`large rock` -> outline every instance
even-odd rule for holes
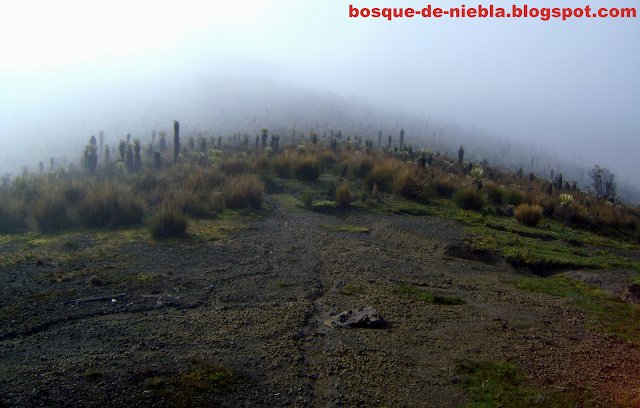
[[[359,328],[382,328],[384,325],[384,321],[373,307],[368,306],[358,310],[349,310],[341,313],[332,319],[330,321],[333,326],[340,328],[348,327]]]

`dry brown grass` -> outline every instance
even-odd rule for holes
[[[587,207],[580,203],[576,202],[572,202],[564,205],[556,205],[553,215],[555,218],[563,222],[567,225],[582,226],[586,226],[588,221],[589,213]]]
[[[339,207],[345,208],[349,206],[352,201],[352,197],[350,188],[347,184],[343,184],[336,189],[335,196],[335,200]]]
[[[414,200],[421,196],[425,188],[424,184],[422,181],[422,171],[416,167],[412,166],[402,168],[395,176],[392,183],[392,192],[409,199]]]
[[[514,215],[517,221],[527,226],[532,227],[536,227],[542,218],[543,214],[542,207],[536,204],[532,205],[528,204],[522,204],[514,208]]]
[[[231,209],[241,209],[249,207],[257,209],[261,208],[264,197],[264,183],[255,176],[248,174],[238,176],[229,178],[223,190],[223,197],[226,206]]]
[[[377,185],[379,190],[383,192],[391,192],[393,182],[396,176],[402,170],[402,163],[394,159],[385,159],[375,164],[366,177],[365,183],[369,189],[373,189],[373,185]]]
[[[153,238],[158,239],[162,239],[174,237],[181,237],[185,235],[187,230],[188,222],[187,218],[174,203],[164,202],[158,209],[155,214],[151,219],[149,223],[148,228]]]
[[[8,233],[19,232],[25,230],[27,226],[25,221],[26,215],[26,209],[23,201],[7,195],[3,195],[0,199],[0,233]]]

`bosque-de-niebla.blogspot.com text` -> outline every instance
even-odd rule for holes
[[[495,7],[491,5],[485,6],[480,5],[469,7],[462,5],[458,7],[443,8],[430,5],[419,8],[378,8],[359,8],[349,5],[349,18],[377,18],[389,20],[396,18],[410,18],[414,17],[435,18],[447,17],[452,18],[538,18],[545,21],[557,18],[564,20],[572,18],[636,18],[636,8],[592,8],[588,6],[575,8],[561,7],[531,7],[527,5],[520,6],[514,5],[510,8]]]

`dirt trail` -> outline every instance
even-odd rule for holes
[[[221,241],[166,245],[133,241],[105,257],[67,265],[2,267],[0,274],[5,319],[0,320],[0,397],[6,406],[202,406],[204,402],[184,397],[187,392],[202,393],[210,406],[297,406],[332,407],[336,406],[459,407],[467,401],[456,366],[457,361],[487,359],[516,363],[533,384],[556,388],[584,384],[596,389],[603,407],[606,399],[622,393],[630,400],[638,397],[640,352],[638,347],[596,334],[585,327],[584,315],[568,300],[519,291],[505,282],[519,273],[502,263],[490,264],[455,257],[465,233],[453,222],[431,217],[388,216],[356,212],[332,216],[305,211],[289,213],[268,199],[274,214]],[[194,358],[231,369],[237,373],[232,385],[210,390],[180,388],[179,373],[191,372]],[[385,329],[337,329],[325,323],[339,312],[372,305],[387,322]],[[410,294],[394,293],[393,286],[410,285],[465,299],[466,305],[447,306],[424,302]],[[45,278],[47,269],[71,271],[75,268],[101,274],[104,286],[90,285],[88,273],[72,281],[53,284]],[[368,228],[368,233],[329,232],[322,224],[346,224]],[[116,302],[63,303],[69,299],[80,299],[125,292]]]

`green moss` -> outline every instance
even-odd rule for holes
[[[603,332],[613,334],[625,340],[640,344],[640,306],[624,302],[619,296],[593,286],[571,279],[564,275],[557,275],[546,279],[535,277],[520,279],[514,283],[517,288],[528,291],[544,293],[550,295],[571,298],[575,304],[587,313],[588,323],[593,327]]]
[[[521,375],[513,365],[504,362],[480,360],[482,361],[464,361],[459,363],[455,370],[465,378],[464,385],[469,392],[471,401],[463,407],[467,408],[494,407],[512,408],[537,407],[553,408],[576,407],[589,407],[596,406],[591,402],[593,398],[591,391],[582,387],[566,390],[549,390],[528,386],[524,382]]]
[[[432,303],[443,305],[463,305],[467,303],[459,297],[448,296],[444,295],[431,291],[426,291],[412,286],[406,285],[401,285],[393,288],[392,291],[399,294],[409,294],[414,295],[422,300],[427,302]]]
[[[359,293],[361,291],[359,287],[354,285],[348,284],[346,285],[340,289],[339,293],[342,295],[348,296],[352,296]]]
[[[335,201],[326,201],[322,200],[324,201],[314,201],[312,206],[313,210],[313,211],[325,214],[330,214],[334,212],[338,209],[338,207]]]
[[[513,265],[519,267],[528,267],[534,270],[540,270],[558,268],[582,268],[605,269],[623,268],[640,270],[640,263],[606,251],[583,247],[584,244],[596,239],[592,232],[584,231],[578,234],[573,229],[568,229],[563,225],[551,220],[547,222],[548,227],[543,229],[528,227],[518,223],[513,219],[488,215],[484,217],[470,217],[466,214],[460,214],[458,219],[466,224],[465,230],[473,234],[473,238],[467,242],[472,248],[502,252],[505,259]],[[605,244],[609,247],[620,247],[621,243],[610,240]],[[601,238],[600,242],[605,243]]]
[[[370,230],[364,227],[358,227],[349,225],[345,225],[319,224],[319,227],[331,232],[337,232],[360,233],[366,233]]]
[[[168,403],[175,407],[194,407],[211,406],[212,398],[230,388],[238,382],[239,377],[236,372],[218,365],[205,363],[198,361],[192,361],[191,366],[185,371],[167,375],[154,375],[146,380],[146,387],[149,395],[144,401],[146,405],[154,401],[160,401],[164,404]]]
[[[292,212],[299,212],[305,209],[304,203],[293,196],[288,194],[274,194],[270,196],[281,206],[287,211]]]

